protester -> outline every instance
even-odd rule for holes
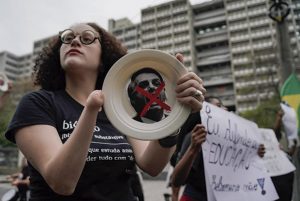
[[[275,187],[279,197],[280,198],[275,201],[291,201],[292,199],[293,191],[294,173],[293,171],[291,172],[283,175],[271,177],[273,183]],[[279,109],[277,112],[274,127],[274,131],[278,141],[282,138],[281,128],[282,126],[282,118],[284,114],[283,110]],[[295,140],[291,142],[287,151],[285,151],[287,157],[291,160],[296,150],[297,144],[297,140]]]
[[[4,79],[4,77],[5,75],[0,74],[1,75],[0,78],[0,110],[2,109],[10,94],[12,89],[12,82],[11,82],[6,79]],[[8,86],[5,86],[6,85]]]
[[[228,108],[225,106],[223,104],[220,98],[213,96],[207,96],[209,97],[205,97],[205,101],[210,103],[227,111],[228,111]]]
[[[167,178],[167,187],[169,187],[171,188],[171,192],[170,196],[167,192],[164,196],[165,196],[165,201],[168,201],[166,200],[171,199],[173,201],[178,201],[181,191],[180,192],[181,186],[182,185],[177,185],[175,186],[173,182],[173,174],[174,168],[180,156],[180,153],[184,139],[188,133],[189,134],[193,129],[196,124],[201,123],[200,118],[199,112],[195,112],[197,113],[192,113],[188,118],[184,124],[181,128],[180,134],[178,136],[177,144],[176,149],[169,162],[172,167],[171,169],[172,169]]]
[[[105,95],[101,90],[104,79],[111,66],[127,52],[113,36],[93,23],[76,24],[61,32],[51,47],[45,50],[38,59],[34,68],[35,84],[41,87],[39,91],[32,92],[23,97],[5,135],[10,141],[15,142],[28,160],[30,169],[31,201],[70,200],[91,201],[98,200],[131,201],[136,200],[130,185],[130,174],[136,165],[143,171],[152,176],[158,175],[168,162],[175,148],[176,140],[173,136],[159,140],[147,141],[138,140],[124,135],[114,128],[107,118],[102,107],[105,100]],[[197,112],[201,109],[205,91],[201,80],[195,73],[189,72],[178,79],[175,91],[177,101],[191,108],[193,112]],[[177,53],[176,58],[182,62],[184,57]]]
[[[203,157],[201,145],[206,139],[206,131],[204,127],[201,122],[200,114],[195,114],[190,118],[193,118],[193,123],[195,126],[192,131],[180,138],[182,142],[178,141],[178,146],[182,148],[179,152],[178,161],[174,169],[172,176],[172,184],[177,187],[185,185],[184,191],[179,201],[207,201],[207,195],[205,178]],[[210,96],[205,98],[206,101],[216,106],[227,110],[227,109],[219,98],[212,96]],[[263,144],[260,144],[257,153],[261,157],[263,157],[265,153],[265,148]]]
[[[203,159],[201,149],[201,144],[205,141],[206,137],[206,131],[204,127],[200,122],[200,115],[198,114],[199,123],[194,128],[190,133],[186,135],[182,144],[181,150],[179,153],[179,159],[174,169],[172,176],[172,183],[175,187],[179,187],[185,185],[184,191],[179,201],[202,201],[207,200],[205,181],[204,168]]]
[[[21,166],[21,171],[10,175],[6,178],[10,181],[11,185],[16,187],[18,191],[16,192],[19,201],[26,201],[28,200],[29,192],[29,188],[30,182],[29,177],[29,173],[27,161],[25,158],[23,158]]]
[[[180,189],[180,186],[174,186],[172,182],[172,176],[175,164],[175,163],[171,162],[173,161],[171,158],[169,165],[168,173],[166,179],[166,188],[169,189],[170,187],[170,191],[164,193],[164,201],[178,201]],[[174,153],[172,157],[175,155]]]
[[[130,183],[133,194],[137,199],[139,201],[144,201],[144,194],[142,182],[142,178],[141,174],[137,168],[135,167],[133,170],[132,175],[131,173]]]

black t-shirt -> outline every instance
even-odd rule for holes
[[[104,111],[98,113],[97,121],[94,130],[93,138],[89,150],[85,166],[74,193],[70,196],[61,196],[52,191],[38,171],[29,163],[31,199],[33,201],[58,200],[87,201],[133,201],[134,199],[129,183],[130,175],[134,167],[135,161],[132,148],[124,135],[114,128],[105,115]],[[51,92],[44,90],[40,90],[25,95],[19,104],[7,131],[5,135],[10,141],[15,142],[14,136],[17,129],[32,125],[49,125],[55,127],[62,142],[65,143],[70,136],[83,110],[83,106],[77,102],[63,90],[59,91]],[[42,132],[35,135],[43,135]]]
[[[196,113],[191,113],[188,118],[185,122],[181,127],[180,132],[177,139],[177,144],[176,149],[170,160],[170,163],[174,168],[178,159],[178,156],[182,146],[182,144],[186,135],[190,133],[196,124],[201,123],[200,117],[200,113],[198,112],[194,112]]]
[[[194,190],[195,190],[200,194],[202,195],[201,200],[207,200],[205,176],[204,171],[204,165],[203,156],[202,152],[199,152],[194,162],[187,178],[186,183],[192,186]],[[187,150],[190,145],[191,141],[191,132],[195,125],[201,123],[200,113],[194,113],[189,116],[189,117],[183,126],[180,134],[177,146],[178,151],[178,155],[176,158],[177,162],[180,160]]]
[[[190,185],[199,193],[207,200],[206,196],[207,196],[206,190],[206,186],[204,169],[204,165],[203,156],[202,152],[199,152],[194,162],[187,178],[186,183]],[[190,145],[191,141],[191,133],[189,133],[189,134],[185,136],[179,156],[179,160],[181,159],[184,154],[187,150]]]

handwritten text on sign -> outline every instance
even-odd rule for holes
[[[206,174],[207,188],[212,188],[211,191],[216,200],[221,201],[230,201],[235,200],[252,201],[254,200],[269,201],[277,199],[277,194],[269,176],[263,171],[253,165],[258,158],[257,153],[260,138],[258,137],[259,131],[257,125],[254,123],[238,116],[233,113],[229,112],[205,102],[200,113],[201,114],[202,124],[207,128],[207,141],[202,145],[205,170]],[[207,195],[209,199],[211,196]]]
[[[262,129],[261,127],[260,132],[261,136],[266,149],[266,152],[264,157],[263,158],[263,162],[266,169],[270,176],[277,176],[281,175],[286,174],[295,170],[295,166],[290,162],[286,155],[279,147],[279,143],[273,130],[271,129]]]

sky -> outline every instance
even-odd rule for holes
[[[141,10],[150,6],[154,6],[171,0],[88,0],[0,0],[0,52],[7,51],[19,56],[33,52],[33,42],[53,35],[75,23],[92,21],[107,29],[109,19],[119,19],[125,17],[129,18],[134,23],[139,23]],[[189,0],[192,5],[210,0]]]

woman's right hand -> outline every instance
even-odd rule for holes
[[[191,138],[191,149],[193,149],[199,151],[200,147],[203,142],[205,142],[206,138],[206,136],[207,132],[205,128],[202,124],[198,124],[193,128]]]
[[[95,90],[88,96],[86,104],[86,107],[95,110],[93,109],[100,111],[102,110],[102,107],[104,103],[104,95],[102,91],[100,90]]]

